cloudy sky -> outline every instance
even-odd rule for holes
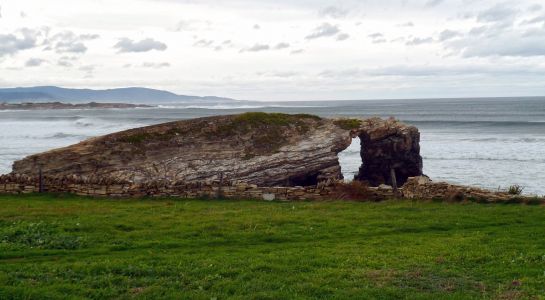
[[[295,100],[405,98],[545,95],[545,1],[539,0],[500,1],[476,0],[367,0],[324,1],[320,0],[101,0],[47,0],[0,0],[0,87],[47,85],[56,85],[70,87],[103,88],[127,86],[142,86],[169,90],[181,94],[214,95],[253,100]]]

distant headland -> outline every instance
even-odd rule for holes
[[[131,103],[138,102],[185,101],[213,102],[216,101],[228,101],[233,99],[221,97],[205,96],[179,95],[168,91],[138,87],[131,87],[99,90],[91,89],[73,89],[54,86],[40,86],[36,87],[27,87],[5,88],[0,89],[0,102],[22,103],[23,102],[67,102],[71,103],[78,102],[127,102]]]
[[[154,106],[141,104],[119,103],[99,103],[95,102],[71,104],[72,103],[50,102],[43,102],[39,103],[33,102],[27,102],[23,103],[0,103],[0,110],[41,110],[64,109],[119,109],[142,108],[148,108]]]

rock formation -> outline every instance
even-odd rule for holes
[[[360,152],[363,163],[355,179],[362,181],[367,181],[373,186],[377,186],[383,183],[392,185],[391,176],[392,168],[395,172],[398,186],[402,185],[411,177],[422,173],[422,159],[420,155],[419,134],[417,127],[406,126],[392,119],[385,121],[378,119],[371,119],[363,122],[358,131],[358,135],[361,141],[361,150]]]
[[[390,168],[394,168],[398,177],[398,184],[402,185],[407,177],[422,175],[422,162],[419,152],[419,134],[417,129],[394,120],[368,119],[332,120],[310,115],[296,115],[256,113],[246,113],[240,115],[218,116],[173,122],[129,130],[87,140],[75,145],[27,157],[14,163],[12,174],[35,176],[40,168],[47,177],[83,176],[89,178],[106,178],[138,184],[160,181],[168,183],[183,182],[187,183],[219,181],[244,182],[261,186],[308,186],[323,181],[342,178],[337,154],[349,146],[353,137],[358,136],[362,139],[362,154],[363,164],[356,179],[367,180],[374,185],[389,182]]]

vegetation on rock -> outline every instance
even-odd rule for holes
[[[218,126],[217,134],[225,138],[237,135],[243,135],[251,132],[255,133],[252,137],[253,142],[246,150],[246,157],[250,158],[261,154],[272,153],[276,152],[281,146],[287,143],[290,132],[294,132],[299,135],[308,132],[311,126],[314,126],[322,118],[308,114],[293,114],[254,112],[248,112],[236,116],[230,121]]]
[[[525,188],[519,185],[513,185],[508,188],[507,192],[512,195],[521,195],[524,189]]]
[[[362,123],[362,121],[357,119],[338,119],[340,120],[335,120],[334,123],[339,127],[346,130],[350,130],[359,128]]]

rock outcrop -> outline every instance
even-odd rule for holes
[[[422,174],[423,165],[419,147],[420,136],[417,128],[412,126],[406,126],[393,119],[385,121],[378,119],[371,119],[363,122],[358,131],[358,135],[361,141],[361,157],[363,162],[356,179],[362,181],[367,181],[373,186],[379,186],[382,182],[392,186],[391,174],[393,168],[395,172],[398,186],[403,185],[409,177]]]
[[[378,118],[357,120],[332,120],[310,115],[297,115],[254,113],[247,113],[239,115],[219,116],[173,122],[129,130],[87,140],[75,145],[31,156],[14,163],[12,175],[35,176],[40,169],[48,177],[82,176],[86,178],[109,178],[113,180],[138,184],[161,181],[168,183],[182,182],[186,183],[219,181],[232,182],[244,182],[261,186],[311,186],[323,181],[340,179],[342,176],[337,154],[349,146],[353,137],[358,136],[362,137],[362,153],[363,165],[357,178],[370,181],[374,185],[389,182],[390,168],[394,168],[398,177],[398,185],[402,185],[407,177],[422,175],[422,162],[418,147],[419,134],[417,128],[392,120],[383,120]]]

